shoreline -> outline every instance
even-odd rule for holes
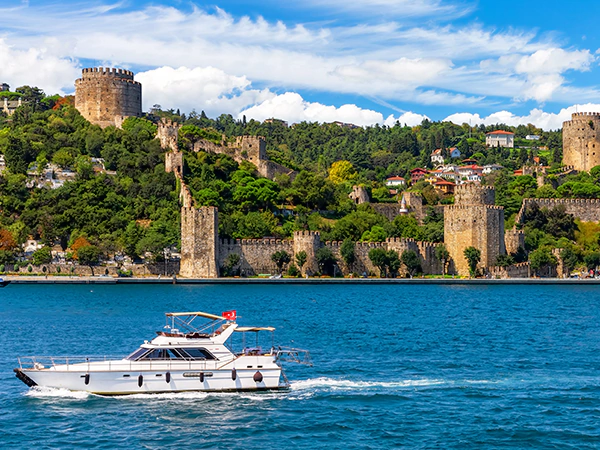
[[[518,285],[522,284],[555,285],[600,285],[600,279],[523,278],[497,279],[437,278],[313,278],[281,278],[277,279],[261,278],[162,278],[155,277],[135,278],[116,278],[103,276],[59,277],[23,276],[9,276],[2,277],[7,281],[11,281],[10,285],[25,284],[42,284],[46,285],[61,284],[91,284],[114,285],[157,284],[189,285],[198,284],[303,284],[309,285],[314,284],[318,285],[329,284],[362,284],[370,285],[395,284],[470,285]]]

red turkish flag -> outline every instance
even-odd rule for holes
[[[231,311],[226,311],[222,313],[222,316],[226,319],[230,321],[235,321],[236,317],[236,310],[229,310]]]

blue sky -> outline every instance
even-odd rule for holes
[[[73,82],[83,66],[120,66],[133,70],[144,87],[144,108],[159,104],[165,108],[205,110],[211,116],[226,113],[262,120],[272,116],[295,122],[303,120],[324,122],[339,120],[362,125],[404,123],[415,125],[425,117],[462,123],[533,123],[545,129],[558,129],[573,111],[600,110],[599,56],[600,38],[595,32],[600,2],[589,0],[568,3],[551,0],[504,1],[438,0],[304,0],[300,2],[263,1],[105,0],[4,0],[0,7],[0,78],[14,87],[25,84],[41,86],[47,93],[73,93]]]

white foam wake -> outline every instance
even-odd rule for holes
[[[40,398],[59,398],[82,399],[86,399],[92,395],[94,395],[87,392],[79,391],[73,391],[66,389],[62,388],[42,387],[37,386],[28,390],[25,395],[29,397]]]
[[[321,389],[323,388],[333,390],[373,389],[376,388],[391,389],[414,387],[422,387],[446,384],[444,380],[432,379],[404,380],[387,382],[371,381],[358,381],[320,377],[321,378],[303,380],[291,383],[291,389],[295,391]]]

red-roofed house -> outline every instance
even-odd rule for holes
[[[514,133],[506,131],[501,130],[497,130],[486,134],[486,146],[491,147],[501,147],[514,148]]]
[[[411,183],[413,184],[424,178],[424,176],[429,172],[425,169],[421,168],[415,168],[410,171],[411,177]]]
[[[440,179],[434,183],[435,188],[445,193],[450,194],[454,194],[455,185],[456,184],[448,180]]]
[[[395,176],[391,176],[386,179],[386,186],[391,187],[404,186],[405,184],[405,180],[403,177]]]

